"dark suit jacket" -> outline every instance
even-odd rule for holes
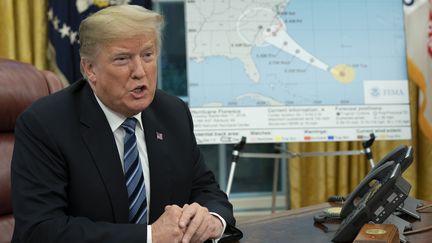
[[[18,118],[15,131],[16,139],[11,169],[13,206],[16,222],[13,242],[144,242],[146,238],[146,226],[128,224],[128,197],[120,160],[114,138],[105,116],[86,81],[79,81],[66,89],[37,101]],[[219,188],[213,175],[206,166],[195,140],[191,115],[184,101],[157,90],[154,100],[142,113],[142,117],[148,154],[150,174],[150,205],[149,224],[153,223],[164,211],[164,206],[170,204],[182,206],[186,203],[196,202],[219,214],[231,225],[235,224],[232,212],[232,207],[226,196]],[[163,133],[163,139],[157,138],[156,133]]]

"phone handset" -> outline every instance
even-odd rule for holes
[[[396,209],[406,198],[411,188],[408,182],[401,177],[401,164],[393,161],[389,161],[373,171],[363,182],[369,182],[374,185],[370,187],[370,188],[359,201],[358,205],[354,206],[353,203],[347,204],[353,209],[342,222],[332,240],[334,242],[352,242],[364,224],[371,222],[377,224],[383,223]]]
[[[411,164],[413,160],[413,151],[412,146],[400,145],[394,149],[389,153],[378,163],[376,165],[361,182],[356,188],[347,198],[345,202],[341,211],[341,218],[347,217],[350,212],[356,207],[356,202],[368,192],[372,185],[368,185],[375,177],[379,177],[379,175],[386,175],[381,171],[383,170],[382,166],[384,166],[387,162],[392,161],[397,164],[400,164],[401,173],[403,173]]]
[[[401,161],[400,163],[401,167],[402,174],[412,163],[414,158],[414,151],[412,147],[413,146],[409,146],[407,150],[406,151],[405,155]]]
[[[352,192],[344,203],[340,214],[341,218],[345,218],[356,208],[363,197],[374,187],[375,183],[384,183],[389,178],[394,167],[395,163],[394,161],[388,161],[383,163],[378,167],[374,167],[374,169],[369,173],[367,175],[360,183],[353,192]]]
[[[401,169],[402,173],[404,172],[406,168],[408,168],[411,163],[412,163],[413,155],[413,151],[412,146],[400,145],[394,149],[384,157],[382,158],[380,162],[375,165],[372,170],[379,167],[388,161],[394,161],[397,163],[401,164]],[[408,156],[412,160],[407,160]]]

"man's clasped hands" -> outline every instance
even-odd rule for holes
[[[169,205],[165,207],[165,211],[152,225],[152,235],[153,243],[171,242],[192,243],[204,242],[209,239],[216,239],[220,237],[222,233],[223,225],[221,220],[217,216],[210,214],[207,208],[201,206],[197,203],[186,204],[182,207],[175,205]]]

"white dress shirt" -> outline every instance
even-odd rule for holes
[[[141,118],[141,113],[139,113],[134,116],[137,120],[137,125],[135,129],[135,133],[139,154],[139,156],[144,176],[144,183],[146,191],[147,205],[147,221],[148,223],[150,212],[150,178],[148,158],[147,151],[144,134],[143,124]],[[124,150],[124,144],[123,140],[125,135],[125,132],[121,125],[127,118],[121,114],[114,111],[109,108],[102,103],[99,98],[95,95],[96,99],[104,113],[107,119],[114,136],[122,166],[123,171],[124,169],[124,160],[123,156]],[[147,243],[152,243],[152,236],[151,225],[147,225]]]

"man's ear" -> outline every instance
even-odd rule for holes
[[[96,80],[96,76],[94,72],[94,66],[91,61],[85,58],[83,58],[79,61],[81,62],[81,66],[84,72],[87,77],[88,81],[92,83],[93,85]]]

